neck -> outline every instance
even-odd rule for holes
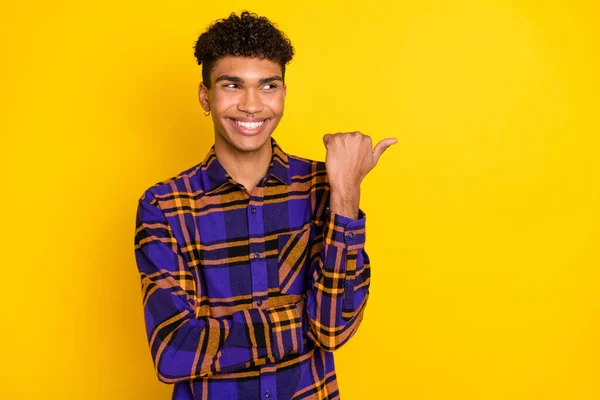
[[[215,137],[215,153],[219,162],[235,181],[242,184],[250,193],[256,185],[266,174],[268,170],[272,156],[272,149],[270,137],[263,146],[255,151],[241,151],[232,146],[224,140],[219,140]]]

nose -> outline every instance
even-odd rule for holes
[[[251,88],[244,91],[242,95],[238,104],[238,110],[242,112],[249,113],[259,113],[262,109],[262,103],[260,95],[257,90]]]

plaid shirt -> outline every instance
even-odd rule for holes
[[[369,259],[365,250],[365,213],[359,209],[358,219],[353,219],[333,212],[329,207],[329,186],[324,163],[286,154],[272,137],[273,154],[268,171],[251,194],[231,177],[217,160],[213,145],[203,162],[147,189],[140,198],[136,216],[135,256],[141,279],[143,311],[149,347],[158,380],[175,385],[172,399],[270,399],[336,399],[340,397],[334,367],[333,351],[348,341],[360,326],[369,294],[370,274]]]

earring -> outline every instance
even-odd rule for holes
[[[210,109],[208,112],[204,111],[204,115],[207,116],[211,115],[210,114]]]

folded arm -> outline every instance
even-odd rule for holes
[[[280,360],[286,353],[301,353],[303,344],[302,337],[302,317],[303,302],[264,309],[255,308],[238,311],[229,316],[216,318],[208,315],[195,315],[198,306],[196,281],[182,254],[169,223],[151,192],[146,192],[139,201],[136,219],[135,246],[135,258],[141,278],[144,317],[148,341],[157,376],[162,382],[172,383],[220,373],[234,372],[249,367]]]

